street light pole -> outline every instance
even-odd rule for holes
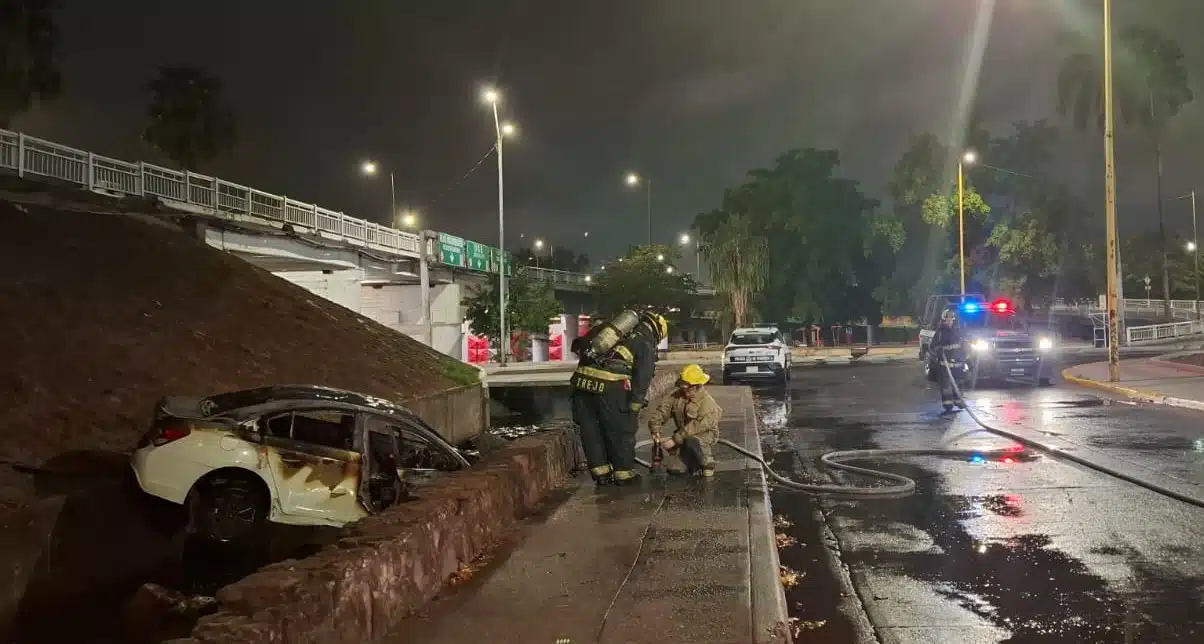
[[[389,174],[390,182],[391,207],[390,222],[396,222],[398,215],[396,204],[394,174],[391,170]]]
[[[1191,198],[1193,233],[1193,241],[1194,269],[1193,274],[1195,291],[1194,312],[1198,321],[1200,314],[1200,290],[1199,267],[1199,245],[1197,223],[1196,196],[1196,191],[1193,189],[1190,194]]]
[[[626,177],[626,182],[628,186],[634,187],[641,184],[645,184],[646,192],[647,237],[647,245],[652,245],[652,212],[651,208],[652,186],[651,179],[642,176],[634,172],[629,172]]]
[[[960,278],[960,291],[964,301],[966,293],[965,262],[965,253],[964,244],[965,240],[964,221],[964,164],[974,164],[978,159],[973,151],[966,151],[959,157],[957,169],[958,195],[959,254]]]
[[[645,179],[646,189],[647,228],[648,236],[647,244],[650,246],[652,243],[652,212],[651,208],[652,188],[652,184],[651,179]]]
[[[964,299],[966,292],[965,267],[964,234],[964,179],[963,162],[959,158],[958,167],[958,213],[959,235],[959,253],[960,275],[960,292]]]
[[[499,346],[498,350],[499,362],[503,367],[508,363],[509,343],[509,338],[506,315],[507,293],[507,283],[505,271],[504,202],[503,141],[503,128],[499,118],[497,106],[500,99],[499,93],[493,89],[485,90],[484,97],[491,107],[495,127],[496,141],[495,146],[497,159],[498,195],[498,207],[499,263]]]
[[[1106,210],[1105,214],[1107,257],[1107,290],[1106,294],[1109,382],[1120,382],[1119,353],[1120,339],[1118,313],[1119,305],[1118,290],[1117,231],[1114,136],[1113,71],[1112,48],[1112,0],[1103,0],[1104,79],[1105,199]]]

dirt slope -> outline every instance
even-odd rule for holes
[[[356,390],[403,402],[453,388],[476,379],[471,369],[404,336],[181,233],[177,227],[141,216],[83,213],[0,201],[0,404],[0,461],[39,464],[67,452],[81,450],[124,451],[132,446],[144,428],[155,401],[165,394],[205,394],[269,384],[310,383]]]

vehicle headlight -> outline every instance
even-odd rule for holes
[[[1038,349],[1043,351],[1047,351],[1052,349],[1054,345],[1053,340],[1047,337],[1043,337],[1038,340]]]
[[[979,339],[971,342],[970,345],[971,349],[976,352],[986,352],[990,350],[990,344],[985,340]]]

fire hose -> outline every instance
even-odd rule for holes
[[[956,449],[947,447],[912,449],[870,449],[833,451],[822,455],[820,460],[827,468],[885,482],[885,485],[847,485],[804,483],[793,480],[774,471],[763,457],[727,439],[719,439],[718,443],[758,463],[773,482],[782,488],[818,495],[853,497],[862,499],[901,498],[915,494],[916,482],[911,478],[893,473],[850,464],[849,461],[883,460],[927,456],[993,459],[1020,456],[1027,449],[1047,454],[1123,480],[1172,499],[1204,509],[1204,501],[1094,462],[1063,450],[1056,449],[1021,435],[992,425],[986,421],[968,404],[963,409],[982,430],[1018,443],[1021,448],[1012,447],[993,450]],[[962,391],[947,360],[943,355],[940,363],[958,400],[964,400]],[[653,464],[637,457],[636,462],[652,470]],[[652,445],[654,440],[645,440],[637,443],[637,448]],[[973,431],[956,435],[943,442],[947,444]]]

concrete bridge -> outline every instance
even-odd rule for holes
[[[212,246],[234,254],[278,276],[454,356],[461,357],[467,328],[463,320],[463,301],[472,288],[482,285],[500,268],[502,254],[496,248],[436,231],[411,232],[398,230],[304,202],[205,175],[111,158],[0,128],[0,167],[21,177],[62,182],[81,189],[118,198],[134,197],[153,200],[186,216],[184,222],[188,232]],[[552,283],[566,315],[591,311],[590,275],[533,267],[529,273]]]

